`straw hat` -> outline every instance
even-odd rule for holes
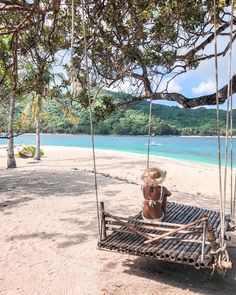
[[[146,186],[155,187],[161,184],[166,178],[166,176],[167,172],[158,168],[149,168],[145,170],[142,175],[141,178]]]

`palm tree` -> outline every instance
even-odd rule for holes
[[[33,121],[35,125],[35,135],[36,133],[35,144],[36,149],[35,151],[34,158],[35,160],[39,160],[41,159],[40,144],[40,117],[41,111],[42,97],[40,94],[36,94],[33,106]]]
[[[8,140],[7,159],[7,169],[12,168],[16,168],[16,162],[14,152],[14,122],[15,106],[17,98],[16,93],[13,93],[12,97],[11,98],[10,109],[8,127]]]
[[[53,89],[48,89],[46,86],[44,89],[44,94],[33,92],[31,98],[30,102],[27,104],[22,113],[19,124],[20,128],[23,129],[28,127],[33,124],[35,127],[35,132],[36,136],[35,141],[35,150],[34,159],[36,160],[40,160],[41,158],[41,152],[40,137],[41,129],[40,131],[41,121],[42,109],[43,99],[47,99],[48,98],[50,94],[50,98],[57,97],[57,98],[61,96],[61,94],[57,91],[53,91]],[[69,108],[65,106],[63,102],[58,99],[56,99],[57,102],[60,108],[66,115],[69,119],[72,124],[75,125],[79,122],[77,118],[69,109]],[[52,75],[48,75],[47,79],[45,77],[44,81],[49,81],[47,80]]]
[[[41,58],[37,52],[34,59],[34,64],[30,62],[26,64],[29,76],[28,83],[34,85],[34,91],[31,92],[32,96],[32,100],[27,104],[22,114],[20,122],[21,127],[27,123],[34,124],[36,137],[35,140],[35,148],[36,148],[34,156],[34,160],[41,160],[40,143],[40,127],[42,103],[42,99],[46,97],[50,82],[53,76],[53,75],[49,70],[49,65],[47,59]],[[32,110],[32,115],[29,121],[30,110]]]
[[[16,162],[14,152],[14,121],[15,109],[16,101],[18,97],[17,91],[18,89],[18,67],[17,46],[17,41],[18,37],[17,33],[14,33],[12,39],[12,53],[13,67],[10,79],[12,82],[12,93],[10,103],[9,123],[8,124],[8,140],[7,161],[7,169],[12,168],[16,168]]]

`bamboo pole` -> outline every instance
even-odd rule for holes
[[[189,258],[195,253],[196,253],[197,248],[199,248],[199,246],[195,244],[196,245],[186,245],[182,250],[177,257],[177,261],[189,261]],[[208,220],[210,220],[214,219],[215,212],[213,211],[205,211],[205,214],[208,214]],[[199,235],[198,239],[201,240],[201,235]],[[199,254],[198,257],[200,254],[199,252]]]
[[[162,239],[162,238],[175,233],[179,232],[180,230],[184,230],[193,226],[203,221],[207,220],[207,217],[203,217],[195,221],[188,224],[187,224],[175,229],[173,229],[168,232],[151,239],[149,239],[143,243],[147,244]]]
[[[145,238],[146,239],[150,238],[149,237],[149,236],[139,231],[133,226],[126,222],[124,222],[119,218],[110,214],[110,213],[104,211],[104,214],[109,217],[110,217],[119,222],[120,222],[120,224],[128,228],[135,233]]]
[[[167,217],[167,221],[171,223],[172,221],[176,220],[178,220],[182,222],[186,222],[184,221],[194,212],[195,208],[193,207],[185,206],[181,205],[179,206],[175,206],[178,207],[174,210],[178,210],[178,211],[177,215],[174,211],[173,213],[175,213],[173,217],[170,216]],[[157,256],[161,256],[159,254],[160,249],[163,250],[172,242],[164,240],[158,243],[158,245],[154,245],[152,244],[148,245],[144,245],[144,246],[146,250],[155,251]],[[184,224],[180,224],[181,227]],[[175,219],[173,220],[172,218],[173,218]],[[176,235],[179,236],[179,234]],[[189,209],[190,208],[192,209]]]
[[[165,254],[167,258],[168,258],[172,261],[175,261],[177,256],[181,253],[182,249],[183,249],[186,247],[190,247],[190,244],[185,245],[187,244],[180,242],[174,245],[170,244],[169,245],[165,250]],[[195,214],[191,214],[190,219],[188,218],[186,218],[185,222],[187,222],[191,221],[195,219],[195,220],[202,216],[204,211],[205,210],[200,209],[195,212]],[[192,238],[194,237],[190,234],[187,238]]]
[[[199,247],[193,246],[190,249],[188,256],[187,254],[186,256],[190,264],[192,264],[196,263],[196,260],[198,260],[198,256],[197,254],[198,252],[200,256],[201,249]],[[214,212],[215,213],[212,219],[207,221],[208,223],[210,228],[214,225],[220,224],[220,216],[218,213]],[[200,264],[203,266],[203,263],[205,267],[206,262],[212,260],[212,257],[211,252],[208,252],[205,256],[205,260]],[[214,236],[213,230],[211,229],[212,238],[215,239]],[[209,242],[210,242],[209,239],[208,234],[207,237]],[[208,255],[209,254],[211,255]]]
[[[170,228],[168,227],[162,226],[164,227],[159,226],[155,226],[155,224],[151,225],[141,224],[135,223],[135,227],[140,228],[141,228],[154,231],[169,232]],[[121,225],[120,222],[109,220],[106,221],[106,226],[108,230],[111,226],[117,225],[117,226]],[[194,232],[190,229],[186,229],[188,230],[180,230],[179,233],[186,234],[191,234]],[[194,231],[195,232],[201,233],[200,227],[199,229]],[[176,229],[176,226],[175,227]]]
[[[210,243],[212,250],[215,251],[217,250],[218,246],[215,240],[215,237],[213,231],[210,226],[208,222],[206,222],[206,231],[208,239],[208,240]]]
[[[188,258],[188,260],[190,264],[194,264],[200,255],[201,251],[201,248],[196,246],[192,246],[192,248],[190,248],[189,255],[187,256]],[[210,223],[211,225],[213,224],[217,222],[217,223],[219,222],[220,224],[219,214],[215,212],[213,212],[213,216],[214,215],[212,218],[207,220],[207,222],[211,228]],[[210,256],[210,259],[212,259],[212,256]],[[213,230],[212,233],[214,236]],[[205,256],[206,258],[206,255]]]
[[[205,249],[206,239],[206,221],[204,222],[203,231],[203,239],[202,243],[201,256],[201,260],[203,261],[205,253]]]
[[[158,244],[153,244],[145,245],[146,249],[149,251],[154,251],[156,256],[159,257],[170,247],[173,247],[173,243],[177,243],[178,245],[178,242],[169,241],[165,240],[161,240]],[[196,207],[192,207],[181,205],[183,206],[178,206],[178,210],[180,211],[181,210],[182,211],[181,214],[178,214],[177,219],[184,223],[188,221],[186,220],[192,220],[193,216],[195,219],[195,215]],[[175,236],[179,237],[183,236],[181,234],[177,233],[176,232]],[[172,221],[171,219],[170,222]],[[182,223],[181,226],[183,225]],[[182,209],[183,207],[183,211]]]
[[[167,236],[167,237],[162,238],[164,239],[171,240],[175,241],[176,239],[176,241],[181,240],[181,242],[193,243],[202,244],[202,241],[201,241],[194,239],[184,239],[181,237],[171,237]],[[123,233],[134,234],[134,233],[130,231],[125,229],[113,228],[111,229],[115,232]],[[156,234],[149,233],[149,236],[154,238],[155,237],[160,236]],[[195,234],[199,235],[199,232],[194,232],[193,231],[193,235],[195,233]],[[211,244],[207,241],[205,241],[206,246],[208,243],[209,245]]]

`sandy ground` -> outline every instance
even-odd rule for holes
[[[92,155],[90,150],[74,148],[44,147],[45,156],[40,162],[29,159],[17,159],[18,168],[13,170],[6,170],[6,151],[1,147],[0,152],[0,247],[1,251],[0,260],[0,294],[8,295],[23,294],[40,294],[44,295],[57,294],[93,295],[100,294],[108,295],[171,294],[235,294],[236,286],[236,275],[235,268],[227,272],[225,280],[216,275],[210,280],[210,270],[197,270],[191,267],[182,265],[162,262],[150,259],[101,251],[96,248],[98,235],[94,186],[94,175],[90,172],[93,168]],[[142,209],[142,196],[139,184],[141,171],[146,167],[146,157],[142,155],[104,151],[96,151],[99,189],[98,194],[100,201],[104,201],[106,208],[109,212],[124,216],[133,215]],[[168,171],[168,176],[165,185],[174,193],[170,200],[213,209],[219,209],[218,186],[218,172],[215,166],[151,157],[150,166],[160,166]],[[236,263],[236,247],[230,247],[231,260]]]

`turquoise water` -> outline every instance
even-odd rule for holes
[[[152,144],[150,153],[153,155],[183,160],[208,163],[217,164],[217,138],[211,137],[208,138],[204,137],[199,137],[158,136],[150,138]],[[147,148],[148,137],[142,136],[99,136],[95,136],[95,145],[97,149],[111,150],[143,154],[147,153]],[[41,135],[41,145],[52,145],[59,146],[78,147],[91,148],[91,137],[88,135]],[[22,135],[15,138],[15,144],[34,144],[35,140],[35,135]],[[222,150],[225,150],[225,140],[221,138]],[[1,140],[0,144],[6,144],[6,140]],[[236,139],[233,139],[233,143],[236,144]],[[236,152],[234,152],[234,158],[236,157]],[[224,157],[223,151],[221,156]],[[222,158],[222,159],[224,163],[224,158]]]

